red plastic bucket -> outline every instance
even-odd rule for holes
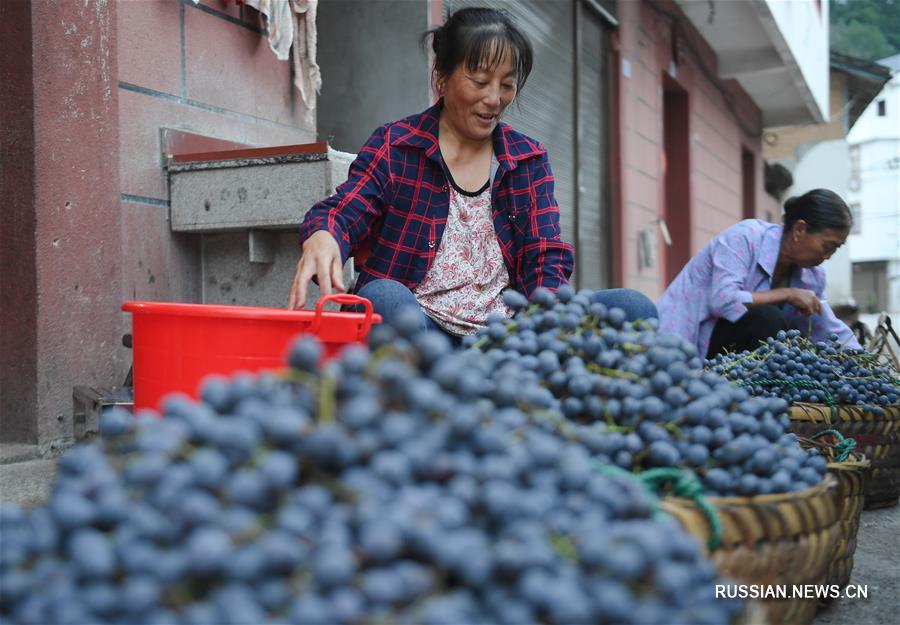
[[[121,308],[132,314],[134,401],[135,410],[146,408],[157,409],[162,398],[170,392],[180,392],[196,398],[202,378],[210,374],[230,374],[240,371],[254,372],[284,368],[291,340],[299,334],[314,334],[323,342],[325,359],[334,356],[346,344],[365,340],[373,323],[381,323],[381,316],[374,314],[370,300],[353,295],[333,295],[319,299],[315,311],[220,305],[127,301]],[[365,305],[365,313],[322,311],[326,302]]]

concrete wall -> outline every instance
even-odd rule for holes
[[[10,267],[12,283],[4,283],[2,298],[17,310],[2,319],[4,337],[23,335],[3,345],[2,442],[40,442],[48,446],[72,436],[71,401],[72,384],[96,384],[124,375],[122,353],[115,347],[120,337],[119,297],[121,236],[118,196],[116,56],[116,3],[60,3],[36,0],[29,3],[4,3],[4,37],[12,29],[14,49],[4,58],[16,57],[12,85],[22,89],[21,95],[12,95],[4,81],[4,119],[10,103],[17,105],[9,119],[16,127],[13,159],[20,164],[3,172],[4,185],[20,186],[13,196],[13,211],[23,210],[12,221],[12,241],[3,241],[4,274]],[[22,367],[6,366],[21,360]]]
[[[764,136],[764,157],[768,160],[778,160],[790,168],[803,151],[817,142],[844,138],[847,132],[847,118],[850,107],[844,108],[847,104],[847,76],[843,71],[831,70],[830,75],[829,100],[831,116],[826,124],[807,124],[791,126],[783,126],[766,128]]]
[[[323,74],[323,86],[319,101],[318,134],[320,140],[326,140],[336,149],[356,153],[375,128],[385,123],[423,110],[430,105],[430,72],[429,59],[419,46],[419,36],[430,27],[429,2],[404,0],[343,0],[339,2],[319,2],[317,18],[319,45],[318,61]]]
[[[2,89],[3,121],[3,185],[17,210],[3,212],[2,276],[0,299],[4,304],[0,335],[2,387],[0,441],[34,443],[47,447],[72,436],[72,389],[76,384],[102,387],[122,384],[130,362],[130,353],[121,346],[121,336],[130,329],[130,318],[119,310],[123,299],[201,301],[201,235],[174,235],[169,231],[167,181],[162,159],[162,129],[171,128],[248,145],[275,145],[311,142],[316,128],[302,125],[289,62],[279,62],[268,47],[259,15],[254,10],[218,0],[185,1],[163,0],[122,0],[115,2],[32,2],[0,2],[3,49],[12,89]]]
[[[851,255],[854,262],[900,259],[900,166],[889,167],[890,162],[900,162],[900,141],[881,139],[857,145],[860,155],[860,187],[848,195],[849,200],[861,204],[860,232],[851,236]]]
[[[748,150],[754,157],[756,216],[777,215],[778,205],[764,192],[761,152],[761,114],[752,101],[732,80],[726,83],[715,78],[715,54],[685,20],[681,22],[690,35],[690,46],[682,39],[678,46],[678,58],[672,56],[672,20],[645,2],[619,2],[619,88],[621,180],[621,208],[620,233],[623,243],[620,259],[622,285],[642,291],[655,300],[666,287],[664,268],[660,260],[664,254],[662,237],[657,238],[656,264],[641,269],[638,264],[638,233],[662,215],[664,204],[663,164],[662,153],[663,85],[666,74],[687,93],[689,110],[690,166],[690,213],[680,217],[689,221],[689,254],[694,255],[714,236],[742,218],[742,150]],[[672,3],[662,3],[666,11],[677,14],[681,11]]]

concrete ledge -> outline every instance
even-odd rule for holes
[[[29,509],[45,503],[50,495],[57,471],[57,462],[54,458],[50,460],[32,460],[10,464],[0,465],[0,501],[14,503],[24,508]]]
[[[210,233],[239,230],[296,228],[301,222],[306,211],[315,203],[333,193],[337,185],[346,180],[352,155],[330,150],[325,143],[305,145],[229,150],[198,154],[174,155],[168,164],[171,229],[176,232]]]
[[[23,462],[37,459],[41,457],[40,449],[37,445],[17,444],[0,444],[0,465]]]

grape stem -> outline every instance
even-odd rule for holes
[[[326,423],[334,421],[336,416],[336,380],[330,375],[323,375],[320,380],[319,389],[319,421]]]
[[[632,372],[606,368],[600,366],[595,363],[588,363],[586,366],[587,369],[595,373],[599,373],[608,377],[618,377],[630,379],[634,381],[641,381],[642,378]]]

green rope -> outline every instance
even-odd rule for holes
[[[826,435],[835,435],[838,439],[838,443],[834,445],[835,448],[838,453],[837,462],[844,462],[855,449],[857,445],[855,439],[844,437],[842,433],[834,429],[826,429],[812,436],[811,439],[815,440],[816,439]]]
[[[678,497],[692,500],[704,515],[710,525],[711,533],[708,545],[710,551],[714,551],[720,546],[722,538],[722,523],[718,512],[703,493],[702,485],[698,477],[691,471],[673,468],[656,468],[637,473],[632,473],[613,465],[604,465],[596,461],[593,468],[600,473],[612,476],[626,476],[639,481],[655,501],[659,501],[657,494],[664,484],[672,484],[672,494]]]

